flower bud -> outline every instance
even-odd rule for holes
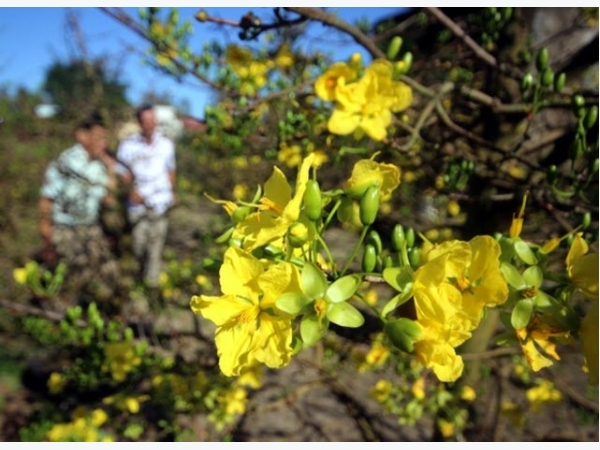
[[[296,221],[288,228],[287,237],[288,242],[292,247],[297,248],[301,247],[308,241],[309,237],[309,231],[305,224],[301,223],[303,222]]]
[[[414,349],[414,342],[419,338],[422,333],[421,326],[416,322],[406,318],[402,318],[386,323],[383,330],[394,346],[406,352],[411,353]]]
[[[554,85],[554,89],[556,93],[560,93],[564,87],[566,83],[566,74],[563,72],[556,77],[555,76]]]
[[[540,78],[540,82],[542,86],[547,87],[551,86],[553,84],[554,80],[554,74],[552,70],[548,68],[545,68],[541,73]]]
[[[543,46],[539,51],[536,56],[536,67],[539,72],[541,72],[548,67],[549,59],[549,53],[547,48]]]
[[[528,89],[530,89],[533,84],[533,76],[531,73],[527,73],[523,78],[521,84],[521,93],[525,93]]]
[[[400,252],[405,242],[405,235],[403,226],[400,224],[396,224],[393,229],[391,239],[393,251]]]
[[[377,264],[377,255],[375,247],[370,244],[365,245],[362,260],[362,268],[363,272],[370,273],[374,271]]]
[[[304,196],[304,211],[306,215],[310,220],[315,221],[319,220],[321,218],[322,208],[322,199],[318,181],[310,179],[307,182],[305,191]]]
[[[587,110],[584,121],[584,125],[588,130],[592,128],[593,128],[597,121],[598,117],[598,108],[595,104]]]
[[[361,222],[364,226],[371,225],[376,219],[379,207],[380,192],[378,186],[370,186],[365,192],[362,197],[360,201],[359,208],[359,215]]]
[[[386,55],[389,60],[394,60],[398,54],[402,45],[402,38],[399,36],[394,36],[389,43]]]
[[[378,232],[374,230],[370,230],[370,231],[367,236],[367,243],[373,245],[376,251],[376,255],[380,255],[383,249],[381,238]]]

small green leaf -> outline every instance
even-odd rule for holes
[[[389,285],[395,289],[400,292],[405,292],[408,288],[412,286],[413,276],[413,272],[411,268],[405,267],[391,267],[384,269],[382,274],[384,279]]]
[[[414,343],[420,336],[422,332],[421,326],[416,322],[406,318],[402,318],[389,322],[384,326],[384,331],[394,346],[405,352],[411,353],[414,349]]]
[[[360,285],[361,281],[360,277],[353,275],[349,275],[338,279],[328,287],[325,293],[325,298],[328,302],[335,303],[343,302],[352,297]]]
[[[360,327],[364,322],[364,318],[360,312],[353,306],[346,302],[342,302],[340,303],[335,303],[328,308],[327,317],[330,321],[340,326],[352,328]]]
[[[502,261],[500,267],[500,269],[507,283],[511,286],[516,289],[521,289],[525,287],[525,282],[522,276],[519,272],[517,268],[515,268],[512,264]]]
[[[325,276],[322,271],[313,264],[309,262],[306,262],[302,270],[301,277],[301,286],[304,293],[311,299],[322,298],[327,288],[327,281]]]
[[[326,319],[320,322],[316,315],[307,315],[302,319],[300,326],[300,334],[305,347],[309,347],[315,344],[325,333],[328,327],[328,322]]]
[[[275,306],[280,310],[289,314],[295,315],[299,314],[302,309],[312,300],[302,293],[298,293],[288,292],[290,293],[285,293],[277,298],[275,302]]]
[[[543,273],[540,267],[535,265],[526,269],[523,273],[523,279],[527,286],[532,286],[538,289],[541,285],[543,280]]]
[[[516,303],[511,315],[511,324],[514,329],[518,330],[526,327],[529,323],[531,319],[533,312],[533,303],[531,299],[522,299]]]
[[[523,262],[530,265],[534,265],[538,262],[536,257],[532,250],[526,242],[520,239],[516,239],[514,243],[514,248],[515,252]]]

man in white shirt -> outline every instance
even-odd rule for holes
[[[129,191],[127,206],[128,218],[132,226],[132,250],[141,263],[141,274],[147,287],[154,289],[158,288],[163,249],[167,234],[168,224],[167,211],[177,203],[176,188],[176,168],[174,142],[156,131],[157,123],[155,113],[152,106],[144,105],[135,112],[141,131],[121,142],[116,154],[119,164],[117,169]]]

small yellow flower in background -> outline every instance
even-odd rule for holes
[[[519,428],[525,426],[525,416],[520,406],[512,402],[508,401],[503,401],[500,408],[500,414],[508,419],[510,423],[514,426]]]
[[[100,427],[101,426],[108,420],[108,416],[106,412],[102,409],[101,408],[97,408],[92,411],[91,416],[91,424],[96,427]]]
[[[454,436],[455,431],[455,427],[454,423],[444,419],[438,419],[437,422],[437,426],[440,432],[444,438],[448,439]]]
[[[205,275],[197,275],[195,279],[195,282],[202,287],[209,290],[213,288],[213,285],[209,277]]]
[[[27,271],[26,267],[19,267],[21,268],[17,268],[13,269],[13,277],[15,281],[19,284],[23,285],[26,284],[27,280]]]
[[[413,384],[411,388],[411,391],[414,397],[420,400],[424,399],[425,397],[425,381],[424,377],[418,377]]]
[[[237,380],[237,384],[240,386],[245,386],[249,387],[253,389],[259,389],[262,385],[262,379],[264,371],[262,366],[258,364],[247,369],[242,372]]]
[[[410,183],[416,181],[418,178],[417,174],[413,171],[410,171],[406,170],[402,175],[402,181],[405,183]]]
[[[390,356],[390,352],[388,348],[379,341],[375,341],[371,347],[371,348],[367,354],[365,359],[368,364],[374,367],[380,366],[384,364]]]
[[[378,299],[378,295],[376,290],[375,289],[371,289],[365,294],[364,298],[365,302],[371,306],[375,306],[377,303]]]
[[[232,165],[236,168],[243,169],[248,167],[248,161],[246,157],[244,156],[236,156],[238,157],[234,157],[231,161]]]
[[[545,379],[540,381],[538,386],[527,389],[526,396],[531,406],[531,410],[535,412],[540,412],[543,404],[547,403],[558,402],[563,399],[562,393],[556,389],[551,381]]]
[[[294,62],[293,54],[288,44],[284,43],[280,48],[274,58],[276,66],[284,69],[292,66]]]
[[[128,374],[138,366],[140,365],[142,361],[140,357],[136,355],[134,347],[132,342],[124,341],[126,342],[118,342],[106,343],[104,349],[105,360],[103,364],[103,370],[110,372],[114,380],[118,382],[124,381]]]
[[[247,394],[246,390],[242,387],[234,387],[225,393],[225,401],[226,405],[225,410],[228,415],[242,414],[246,411],[247,401]]]
[[[51,394],[57,394],[63,391],[63,390],[66,385],[66,380],[62,374],[56,372],[52,372],[47,382],[48,389]]]
[[[249,191],[248,186],[244,183],[238,183],[234,186],[233,191],[233,195],[236,199],[241,200],[243,200],[247,196]]]
[[[477,396],[475,390],[471,387],[467,385],[463,386],[462,387],[460,393],[460,398],[468,402],[471,402],[475,400]]]
[[[169,282],[169,276],[166,272],[162,271],[161,271],[159,275],[159,285],[162,287],[166,286]]]
[[[392,383],[387,380],[382,379],[377,382],[373,388],[369,392],[370,397],[381,403],[385,402],[389,397],[391,393],[393,388]]]
[[[460,212],[461,210],[460,206],[456,200],[450,200],[448,203],[447,208],[448,214],[453,217],[457,216]]]
[[[282,163],[291,168],[296,167],[301,164],[302,160],[302,148],[298,145],[291,145],[291,146],[284,142],[281,142],[279,150],[277,156],[278,161]]]

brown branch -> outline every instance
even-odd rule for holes
[[[372,39],[367,36],[358,28],[342,20],[335,15],[317,8],[295,7],[285,7],[284,9],[300,15],[308,19],[314,20],[333,27],[351,36],[358,44],[362,46],[370,53],[373,58],[385,58],[385,53],[376,46]]]
[[[497,59],[486,51],[480,46],[458,25],[451,19],[447,16],[439,9],[435,7],[428,7],[424,9],[435,17],[441,22],[454,34],[460,39],[481,59],[489,65],[493,67],[497,67]]]

